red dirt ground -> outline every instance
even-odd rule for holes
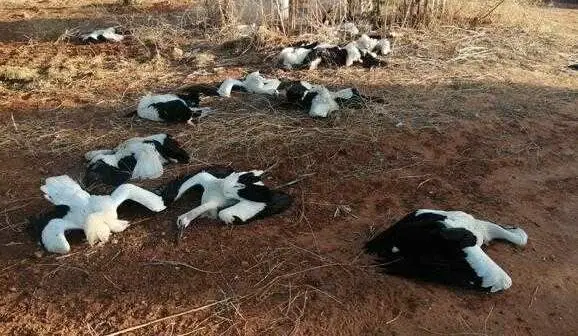
[[[99,105],[99,100],[74,97],[51,104],[50,97],[37,90],[28,95],[10,91],[10,99],[1,103],[0,119],[7,134],[2,142],[0,191],[3,219],[0,237],[0,335],[102,335],[219,301],[216,305],[135,330],[131,335],[572,335],[578,330],[578,115],[578,87],[572,87],[492,81],[394,85],[387,69],[368,76],[389,78],[388,83],[371,85],[362,69],[355,83],[386,98],[385,114],[349,111],[339,118],[312,120],[297,111],[278,111],[245,103],[243,97],[220,103],[244,106],[244,110],[224,107],[230,113],[216,114],[194,129],[123,120],[118,106]],[[226,227],[204,219],[188,229],[179,245],[173,241],[175,217],[192,207],[186,203],[150,218],[127,213],[134,225],[105,245],[92,248],[81,242],[73,246],[71,255],[57,256],[44,253],[22,231],[27,217],[50,207],[38,190],[43,178],[59,174],[81,175],[83,151],[116,143],[107,133],[113,128],[136,135],[164,131],[178,133],[196,160],[188,167],[171,167],[161,181],[146,181],[145,186],[155,186],[182,172],[197,170],[203,162],[228,163],[242,169],[268,167],[275,163],[269,184],[278,185],[308,172],[315,175],[286,189],[296,200],[290,212],[246,226]],[[415,208],[460,209],[491,221],[523,227],[531,237],[525,249],[498,243],[488,246],[487,253],[511,275],[514,285],[504,293],[489,295],[381,275],[360,248],[367,238]],[[265,125],[257,124],[241,136],[222,133],[224,125],[251,124],[260,118],[257,111],[276,115]],[[92,53],[132,57],[122,48],[91,49]],[[124,93],[122,78],[116,78],[102,95]],[[0,50],[7,51],[25,48],[15,42],[2,42]],[[452,121],[430,126],[429,120],[440,115]],[[403,126],[395,127],[388,115],[395,115],[405,121]],[[196,139],[218,142],[227,137],[230,141],[210,147]],[[67,52],[84,53],[85,47],[66,46]],[[576,84],[575,74],[557,74]],[[40,51],[57,47],[39,44]],[[92,141],[84,142],[82,132]],[[104,143],[93,143],[102,136]]]

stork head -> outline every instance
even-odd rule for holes
[[[166,157],[167,159],[181,163],[189,163],[189,155],[184,149],[180,147],[179,143],[168,134],[163,143],[163,150],[162,155]]]

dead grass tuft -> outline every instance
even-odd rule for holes
[[[197,51],[198,52],[193,52],[193,54],[194,64],[199,68],[203,68],[210,67],[214,66],[216,57],[213,53],[209,52],[205,52]]]
[[[129,6],[138,6],[143,5],[144,1],[142,0],[119,0],[119,1],[122,5]]]
[[[278,30],[267,26],[244,26],[230,26],[224,27],[217,32],[212,40],[216,42],[225,40],[227,42],[221,43],[221,48],[234,55],[240,56],[252,51],[257,51],[255,52],[270,50],[278,48],[287,43],[290,40]]]
[[[0,80],[4,81],[13,82],[28,82],[32,81],[38,77],[38,70],[33,68],[26,67],[20,66],[14,66],[4,65],[0,67]]]

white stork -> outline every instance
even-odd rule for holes
[[[288,194],[266,187],[260,178],[264,171],[256,170],[244,172],[235,172],[229,169],[216,169],[210,168],[177,180],[167,185],[162,193],[164,201],[168,203],[178,200],[190,189],[202,189],[201,204],[190,211],[178,217],[177,225],[181,233],[196,217],[207,217],[220,220],[227,224],[240,224],[277,214],[287,209],[292,203],[292,198]]]
[[[110,185],[118,185],[123,183],[130,179],[153,179],[162,176],[163,172],[163,165],[172,162],[189,163],[189,154],[168,134],[161,133],[145,137],[138,137],[132,138],[122,143],[112,150],[97,150],[86,153],[85,157],[88,162],[88,168],[85,178],[85,183],[89,185],[97,181],[101,181]]]
[[[258,70],[247,75],[243,80],[239,80],[230,78],[226,79],[220,86],[217,91],[220,96],[225,97],[230,97],[231,92],[235,90],[246,91],[250,93],[272,95],[277,95],[278,93],[277,89],[280,83],[279,79],[273,78],[266,78],[261,75]]]
[[[508,289],[512,284],[511,277],[482,250],[482,246],[495,239],[505,240],[519,246],[526,245],[528,236],[523,229],[512,227],[505,227],[486,221],[477,219],[466,213],[459,211],[446,211],[421,209],[411,213],[365,244],[367,253],[376,254],[379,262],[385,273],[437,282],[493,292]]]
[[[44,218],[38,222],[46,225],[41,230],[41,242],[48,252],[67,254],[71,249],[64,233],[69,230],[83,230],[87,240],[91,246],[99,242],[106,243],[109,239],[111,232],[116,233],[124,231],[129,225],[128,221],[119,219],[116,211],[119,205],[127,200],[131,200],[141,204],[152,211],[159,212],[166,208],[161,197],[139,187],[129,184],[124,184],[116,188],[111,195],[91,195],[82,189],[76,182],[66,175],[47,178],[44,185],[40,188],[45,198],[56,206],[58,211],[51,214],[51,218]]]
[[[124,36],[118,33],[117,32],[115,27],[110,27],[108,28],[95,30],[89,33],[80,35],[80,38],[83,43],[94,43],[109,42],[113,42],[117,43],[124,40]]]

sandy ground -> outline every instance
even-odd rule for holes
[[[63,28],[107,20],[89,13],[102,13],[102,8],[84,10],[71,4],[58,6],[53,2],[38,2],[30,6],[10,7],[0,10],[0,65],[35,67],[40,76],[32,83],[1,82],[0,118],[2,125],[0,183],[2,224],[0,238],[0,333],[4,335],[102,335],[213,303],[211,306],[138,329],[132,335],[574,335],[578,329],[578,279],[578,74],[565,68],[569,58],[577,53],[575,38],[578,13],[568,9],[543,9],[542,17],[554,27],[566,27],[563,35],[552,32],[486,28],[443,35],[452,29],[399,41],[389,67],[371,72],[355,69],[289,73],[263,65],[266,56],[246,55],[247,61],[204,76],[195,75],[190,62],[150,60],[143,44],[133,40],[120,45],[78,46],[63,42],[55,43]],[[192,199],[150,218],[125,208],[121,215],[135,224],[106,245],[91,248],[81,241],[75,243],[69,256],[45,254],[25,233],[26,218],[50,207],[38,190],[43,178],[64,173],[79,178],[83,170],[82,156],[86,150],[111,147],[128,136],[151,134],[164,131],[174,134],[194,156],[189,166],[169,166],[163,179],[139,183],[152,188],[179,174],[218,162],[242,169],[273,167],[268,185],[279,185],[303,174],[316,174],[286,189],[295,199],[295,205],[284,214],[245,226],[226,227],[206,219],[197,221],[178,245],[173,238],[176,217],[192,207]],[[523,227],[531,237],[525,249],[498,243],[488,246],[487,253],[511,275],[514,285],[504,293],[489,295],[381,275],[360,249],[365,240],[415,208],[460,209],[491,221]],[[303,78],[336,86],[356,85],[365,92],[386,98],[386,104],[371,104],[361,111],[345,111],[327,120],[312,120],[299,111],[278,108],[275,100],[240,95],[228,100],[206,100],[219,110],[195,127],[151,123],[122,117],[145,90],[168,89],[187,83],[216,81],[254,69],[263,69],[269,75]],[[460,48],[482,45],[488,53],[470,57]]]

